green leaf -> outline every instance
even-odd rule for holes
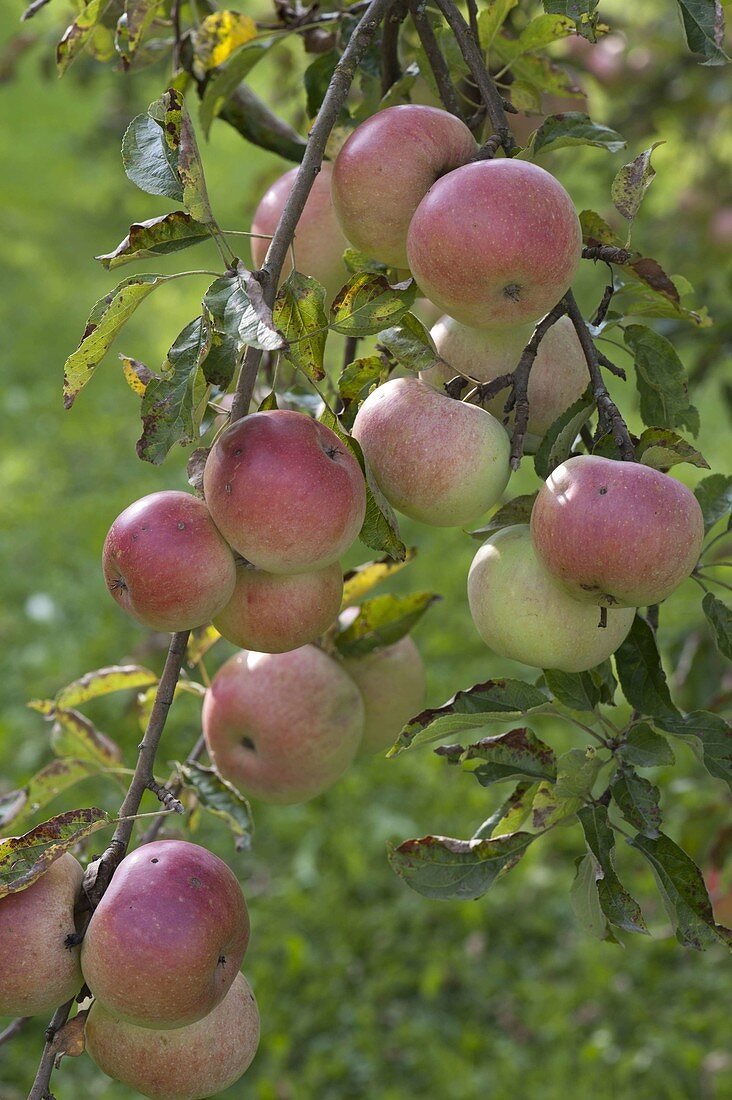
[[[688,400],[688,381],[683,365],[670,341],[660,334],[646,326],[636,324],[625,327],[624,339],[635,360],[636,374],[636,383],[640,398],[640,412],[643,422],[648,425],[670,428],[686,426],[695,436],[699,429],[699,416],[697,410]]]
[[[135,116],[129,126],[122,141],[122,159],[125,172],[129,179],[144,192],[182,202],[184,197],[182,184],[178,174],[178,155],[166,142],[161,123],[148,113]],[[150,105],[148,111],[159,110],[161,100]]]
[[[514,498],[498,508],[490,517],[486,525],[474,531],[469,532],[470,536],[483,541],[501,529],[518,524],[529,524],[532,510],[538,493],[534,492]]]
[[[234,51],[252,41],[257,35],[257,27],[253,18],[238,11],[215,11],[205,16],[196,29],[192,37],[193,53],[193,68],[198,79],[203,79],[208,72],[225,63]]]
[[[112,252],[94,257],[108,270],[140,259],[173,253],[201,242],[209,238],[209,230],[202,224],[197,222],[185,211],[175,211],[168,214],[131,225],[128,234]]]
[[[575,440],[581,428],[589,418],[595,406],[589,387],[584,395],[567,408],[547,430],[534,457],[534,464],[537,475],[544,481],[558,465],[564,462],[571,452]]]
[[[458,736],[464,731],[484,727],[494,720],[510,720],[548,706],[548,698],[531,684],[516,680],[499,679],[486,681],[458,693],[441,707],[428,709],[416,716],[405,726],[388,755],[394,756],[412,746],[429,744],[449,736]]]
[[[97,25],[107,6],[107,0],[89,0],[74,21],[65,31],[57,47],[56,54],[58,73],[62,76],[88,43]]]
[[[644,722],[631,728],[626,738],[618,747],[618,755],[625,763],[639,767],[653,767],[672,764],[676,761],[674,754],[666,739],[654,731],[648,723]]]
[[[93,807],[69,811],[51,818],[19,837],[13,837],[0,841],[0,898],[24,890],[40,877],[54,861],[84,838],[99,828],[112,823],[115,819],[103,809]]]
[[[149,670],[135,665],[124,665],[122,666],[110,666],[89,672],[60,690],[55,697],[55,705],[61,708],[78,706],[92,699],[123,690],[137,689],[157,683],[157,676]]]
[[[315,58],[304,72],[303,80],[306,92],[306,106],[308,117],[313,120],[318,112],[333,75],[341,57],[340,51],[333,47]]]
[[[558,797],[563,798],[579,798],[583,799],[589,797],[598,775],[605,762],[591,746],[585,749],[576,748],[569,750],[559,757],[558,762],[555,790]]]
[[[353,274],[369,273],[376,274],[387,274],[389,269],[387,265],[380,261],[374,260],[363,253],[353,248],[347,248],[343,254],[343,261],[347,270]]]
[[[483,7],[478,16],[478,24],[480,45],[483,51],[488,50],[511,10],[518,5],[518,0],[488,0],[487,6]]]
[[[678,710],[672,702],[653,631],[641,615],[636,615],[631,630],[615,654],[616,667],[621,686],[628,702],[641,714],[655,717],[679,716]]]
[[[649,837],[658,837],[661,821],[660,790],[629,767],[621,767],[611,783],[612,796],[623,816],[635,829]]]
[[[131,63],[143,36],[151,24],[160,6],[160,0],[126,0],[124,16],[118,19],[116,39],[117,48],[126,66]]]
[[[724,11],[720,0],[677,0],[681,15],[687,44],[691,52],[703,55],[705,59],[703,65],[716,65],[723,64],[730,60],[723,47],[725,27]]]
[[[443,362],[437,352],[427,329],[412,313],[406,313],[399,324],[381,332],[379,336],[379,345],[384,347],[400,366],[406,370],[416,372],[426,370],[438,363]]]
[[[681,944],[700,950],[713,945],[717,940],[732,946],[732,933],[727,929],[715,923],[712,908],[700,870],[688,855],[666,835],[662,833],[656,838],[650,838],[639,834],[628,843],[642,853],[651,866],[667,912],[675,930],[676,936]]]
[[[587,209],[581,212],[579,216],[582,231],[583,243],[589,246],[606,245],[617,247],[622,247],[623,241],[605,220],[595,211]]]
[[[637,214],[644,196],[656,174],[650,162],[654,149],[666,142],[660,141],[654,143],[630,162],[620,168],[611,186],[611,197],[616,209],[627,221],[632,222]]]
[[[338,390],[343,403],[343,410],[340,415],[345,425],[350,429],[352,426],[361,403],[368,395],[372,387],[386,375],[387,369],[381,355],[372,355],[356,359],[345,367],[338,381]]]
[[[706,306],[697,311],[688,308],[681,303],[680,296],[670,293],[667,287],[668,283],[675,289],[681,278],[676,275],[674,283],[666,277],[665,282],[651,276],[648,271],[643,271],[643,282],[626,283],[619,285],[612,300],[611,315],[619,317],[626,316],[645,316],[659,318],[681,319],[702,328],[709,327],[712,323]],[[622,269],[640,278],[642,266],[639,262],[633,261]]]
[[[532,803],[536,793],[539,788],[539,783],[525,780],[519,782],[511,794],[481,827],[478,836],[489,836],[502,835],[518,831],[531,811]]]
[[[617,688],[617,681],[614,675],[611,661],[608,659],[588,671],[600,692],[600,702],[606,705],[615,706],[615,695]]]
[[[576,857],[575,862],[576,873],[570,891],[570,903],[577,919],[585,931],[594,938],[614,943],[618,943],[601,908],[598,890],[598,881],[602,881],[602,870],[592,855],[588,851],[584,856]]]
[[[554,42],[566,37],[574,32],[574,20],[562,14],[544,14],[534,17],[521,32],[516,42],[517,53],[524,53],[542,49]]]
[[[391,558],[385,557],[378,561],[367,562],[355,567],[344,575],[344,585],[342,601],[343,608],[358,604],[368,592],[412,562],[417,554],[417,549],[413,547],[408,549],[404,561],[395,561]]]
[[[664,731],[686,739],[711,775],[724,781],[732,790],[732,728],[720,715],[703,711],[693,711],[687,715],[671,714],[656,718],[654,724]]]
[[[26,827],[38,812],[61,793],[82,780],[98,773],[100,767],[91,761],[66,758],[52,761],[31,778],[25,787],[0,797],[0,829],[6,831],[8,825],[12,823],[17,827]]]
[[[560,95],[577,94],[578,88],[573,78],[568,72],[552,62],[545,54],[536,55],[530,54],[515,55],[515,40],[504,36],[499,36],[494,39],[491,54],[500,65],[509,67],[515,80],[524,85],[535,88],[539,92]]]
[[[438,836],[429,836],[404,842],[397,847],[389,846],[388,859],[393,869],[412,889],[428,898],[443,900],[464,900],[477,898],[486,892],[500,873],[508,870],[518,863],[535,836],[523,831],[491,838],[467,841]]]
[[[593,712],[601,700],[601,692],[599,684],[594,680],[590,671],[578,673],[569,673],[557,670],[544,670],[544,678],[547,685],[552,694],[559,702],[575,711],[586,712]]]
[[[254,826],[250,807],[248,801],[229,781],[225,779],[212,767],[206,767],[197,762],[188,761],[183,763],[177,763],[176,767],[184,785],[195,791],[202,808],[225,821],[236,838],[236,850],[241,851],[250,849]]]
[[[716,644],[719,651],[723,656],[732,661],[732,611],[720,600],[709,591],[703,598],[702,605],[704,613],[712,628]]]
[[[595,11],[600,0],[544,0],[544,8],[547,13],[563,14],[568,16],[574,21],[577,32],[584,38],[593,43],[597,41],[597,33],[598,15]]]
[[[81,390],[89,381],[95,370],[106,354],[116,336],[138,307],[152,291],[175,276],[152,274],[139,274],[123,280],[110,292],[96,303],[90,314],[79,346],[67,359],[64,366],[64,407],[70,408]]]
[[[636,460],[655,469],[665,471],[677,464],[686,462],[697,467],[709,469],[709,465],[699,451],[690,443],[668,428],[646,428],[635,447]]]
[[[610,923],[629,932],[647,934],[648,930],[639,905],[625,889],[618,879],[614,865],[615,838],[608,819],[607,809],[603,806],[588,806],[578,811],[577,816],[582,826],[588,848],[596,863],[596,887],[601,910]]]
[[[204,409],[208,386],[201,366],[208,353],[210,342],[210,329],[204,317],[197,317],[184,328],[171,347],[161,372],[163,376],[149,381],[142,399],[141,410],[143,430],[137,445],[137,454],[141,459],[157,464],[161,463],[175,444],[188,445],[197,438],[200,419]]]
[[[566,112],[548,116],[545,120],[531,136],[528,147],[528,151],[531,157],[550,150],[579,145],[587,145],[605,149],[613,154],[625,147],[627,143],[618,132],[602,124],[593,122],[588,115],[580,112]]]
[[[261,285],[241,262],[237,260],[237,265],[211,284],[204,298],[204,305],[211,315],[217,330],[236,339],[239,345],[248,345],[269,351],[279,350],[285,347],[285,341],[274,325],[271,311],[264,302]]]
[[[463,770],[471,772],[482,786],[488,786],[496,782],[527,777],[533,780],[545,779],[553,782],[556,778],[557,764],[553,750],[543,742],[528,728],[523,727],[492,737],[487,737],[467,747],[459,758]],[[440,756],[443,751],[439,747],[435,752]]]
[[[380,648],[392,645],[410,632],[428,608],[441,597],[433,593],[419,592],[406,595],[385,594],[368,600],[361,605],[358,615],[335,639],[335,644],[340,654],[345,657],[360,657]]]
[[[57,756],[91,761],[99,766],[106,767],[117,767],[122,761],[122,752],[118,745],[110,738],[99,730],[79,712],[70,708],[56,708],[53,712],[54,721],[50,737],[52,749]]]
[[[273,312],[273,323],[286,339],[287,345],[284,354],[289,361],[314,381],[322,379],[325,374],[323,365],[328,326],[325,310],[325,289],[313,278],[293,270],[279,289]]]
[[[732,475],[713,474],[699,481],[694,491],[703,513],[705,526],[707,533],[720,520],[726,517],[732,510]]]
[[[199,123],[204,136],[208,137],[212,123],[221,113],[232,95],[258,62],[262,59],[272,46],[274,39],[264,41],[253,41],[239,50],[208,79],[199,109]]]
[[[531,824],[534,829],[544,830],[574,816],[583,804],[583,800],[575,797],[558,795],[554,786],[549,783],[543,783],[539,786],[533,801],[531,815]]]
[[[354,276],[338,294],[331,305],[331,326],[343,335],[360,337],[377,334],[400,321],[416,299],[416,285],[412,279],[408,285],[391,286],[384,275],[365,273]]]

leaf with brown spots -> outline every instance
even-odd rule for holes
[[[80,841],[98,829],[113,823],[115,819],[104,810],[94,807],[69,811],[45,821],[21,836],[8,838],[0,842],[0,898],[25,889],[40,877],[56,859]]]
[[[63,688],[56,694],[55,701],[57,707],[74,707],[96,698],[120,691],[145,687],[157,682],[156,674],[145,668],[134,665],[106,666],[90,672]]]
[[[488,786],[496,782],[527,777],[534,780],[555,780],[557,775],[557,761],[553,750],[536,736],[530,728],[522,727],[491,737],[485,738],[469,746],[460,754],[458,762],[465,771],[471,772],[482,786]],[[445,754],[444,750],[438,748],[434,751],[439,755]]]
[[[57,708],[53,714],[54,722],[51,732],[51,746],[55,754],[62,757],[68,756],[91,761],[102,767],[112,767],[122,762],[122,752],[118,745],[109,737],[100,731],[86,718],[79,712],[71,708]]]
[[[405,841],[397,847],[388,845],[388,859],[393,869],[412,889],[426,897],[443,900],[464,900],[478,898],[487,891],[498,875],[516,865],[536,836],[526,832],[517,832],[488,839],[461,840],[439,836],[431,836]]]
[[[132,224],[127,235],[112,252],[95,256],[107,270],[145,258],[173,253],[209,239],[209,229],[184,211],[175,211],[168,214]]]
[[[100,767],[93,761],[69,758],[53,760],[29,780],[25,787],[0,798],[0,829],[4,830],[7,825],[12,823],[17,827],[26,827],[40,810],[66,789],[91,776],[99,773]]]
[[[631,224],[637,214],[644,196],[656,174],[650,162],[654,149],[666,142],[660,141],[654,143],[630,162],[626,164],[618,171],[611,188],[611,197],[618,212]]]

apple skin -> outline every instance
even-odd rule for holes
[[[52,1012],[79,992],[83,984],[79,960],[79,947],[66,948],[65,938],[75,932],[74,904],[81,886],[83,871],[77,860],[69,853],[64,853],[50,865],[43,875],[24,890],[0,898],[0,1016],[33,1016]]]
[[[215,525],[204,502],[189,493],[170,490],[150,494],[133,503],[118,516],[107,534],[102,555],[104,576],[109,591],[118,604],[139,622],[153,630],[175,632],[207,624],[230,599],[236,578],[234,555]]]
[[[214,625],[224,637],[238,647],[265,653],[278,653],[297,648],[313,641],[326,631],[339,615],[343,592],[343,575],[340,563],[336,562],[317,571],[286,576],[273,574],[245,566],[238,567],[235,590],[230,601],[214,620]]]
[[[343,262],[343,253],[349,246],[334,209],[331,194],[332,164],[324,162],[310,192],[298,224],[294,241],[294,253],[297,270],[303,274],[312,276],[325,287],[328,298],[332,299],[349,278],[349,274]],[[295,180],[298,169],[292,168],[277,179],[264,194],[256,210],[250,232],[271,237],[275,230]],[[271,240],[251,237],[252,263],[261,269]],[[293,268],[289,251],[281,277],[282,282]]]
[[[372,258],[397,268],[408,268],[406,241],[411,218],[428,190],[439,177],[466,163],[476,152],[476,143],[467,126],[454,116],[438,108],[408,103],[382,110],[359,125],[344,144],[336,159],[333,174],[333,202],[344,231],[354,247]]]
[[[156,1030],[137,1026],[110,1013],[98,1000],[93,1003],[85,1024],[86,1049],[95,1064],[108,1076],[123,1083],[152,1100],[199,1100],[216,1095],[241,1077],[253,1061],[259,1043],[260,1023],[255,998],[244,975],[239,972],[224,999],[207,1015],[192,1024],[173,1030]]]
[[[667,597],[695,568],[705,534],[701,509],[693,493],[683,483],[638,462],[622,462],[597,456],[581,455],[569,459],[554,470],[539,492],[532,511],[531,530],[537,554],[547,568],[575,599],[607,607],[635,607],[658,603]]]
[[[635,613],[633,609],[615,609],[607,612],[607,627],[599,627],[600,612],[597,607],[574,600],[544,568],[534,551],[529,525],[521,524],[499,530],[480,547],[472,563],[468,578],[468,598],[473,621],[484,642],[496,653],[527,665],[576,673],[592,668],[610,656],[625,638],[631,627]]]
[[[204,496],[215,522],[231,546],[256,567],[275,574],[308,573],[336,562],[357,538],[365,516],[366,499],[364,478],[358,461],[330,429],[304,414],[283,409],[253,414],[236,422],[223,432],[209,454],[204,471]]]
[[[344,659],[343,666],[356,683],[363,697],[365,712],[364,732],[360,752],[366,754],[383,752],[391,747],[407,721],[424,709],[426,687],[424,665],[418,649],[411,637],[406,636],[394,644],[374,651],[364,656]]]
[[[408,264],[423,294],[460,322],[477,327],[502,324],[517,325],[538,320],[557,303],[571,284],[581,258],[582,236],[579,220],[569,195],[556,179],[539,166],[519,160],[497,159],[463,165],[437,181],[421,201],[410,223],[407,241]]]
[[[510,443],[505,429],[493,416],[477,406],[451,399],[417,378],[399,378],[390,380],[372,392],[360,408],[351,433],[359,441],[377,484],[389,502],[399,511],[413,519],[435,526],[461,526],[472,522],[498,501],[508,482]]]
[[[91,919],[82,945],[81,966],[85,981],[98,1001],[111,1013],[138,1026],[163,1030],[183,1027],[203,1018],[222,1001],[236,976],[248,946],[250,928],[248,912],[239,883],[230,868],[219,857],[199,845],[177,840],[160,840],[139,847],[123,859]]]
[[[530,373],[528,386],[529,412],[528,431],[523,445],[526,453],[535,453],[544,434],[554,421],[586,391],[589,379],[586,361],[572,322],[565,316],[553,324],[542,339]],[[439,353],[450,366],[436,365],[419,376],[438,389],[457,374],[464,374],[480,382],[487,382],[514,369],[533,333],[533,325],[511,326],[478,329],[466,326],[446,315],[432,329],[430,334]],[[505,417],[504,408],[510,390],[504,390],[483,406],[501,421]]]
[[[265,654],[242,651],[224,664],[215,676],[204,700],[202,721],[208,752],[221,774],[248,795],[267,803],[286,804],[305,802],[335,784],[352,761],[360,745],[364,723],[364,705],[357,686],[338,663],[315,646],[308,645],[287,653]]]

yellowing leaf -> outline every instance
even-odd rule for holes
[[[254,20],[249,16],[233,11],[220,11],[207,16],[200,25],[195,36],[195,58],[194,67],[198,76],[202,77],[208,71],[224,63],[236,49],[257,37],[257,29]]]

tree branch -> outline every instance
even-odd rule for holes
[[[162,816],[155,819],[140,838],[140,846],[149,843],[156,839],[164,824],[164,820]],[[186,758],[186,763],[195,762],[200,758],[206,746],[203,734],[202,733]],[[175,778],[175,773],[173,778],[168,781],[166,788],[172,798],[176,798],[180,795],[183,785],[179,778]]]
[[[381,95],[385,95],[391,87],[402,76],[398,53],[398,44],[401,25],[406,13],[405,7],[401,0],[397,0],[384,19],[381,44]]]
[[[45,1046],[34,1081],[28,1096],[28,1100],[53,1100],[49,1090],[50,1080],[54,1065],[57,1052],[54,1045],[55,1036],[60,1029],[66,1023],[74,1003],[74,997],[57,1009],[45,1033]]]
[[[582,251],[582,258],[610,263],[614,263],[621,266],[628,263],[631,257],[631,253],[627,249],[618,247],[602,245],[595,246],[585,246]]]
[[[31,1017],[18,1017],[9,1024],[0,1034],[0,1046],[9,1041],[25,1027]]]
[[[458,95],[451,79],[448,66],[440,49],[430,21],[427,16],[425,0],[410,0],[410,14],[434,77],[442,103],[446,110],[462,120],[463,116]]]

